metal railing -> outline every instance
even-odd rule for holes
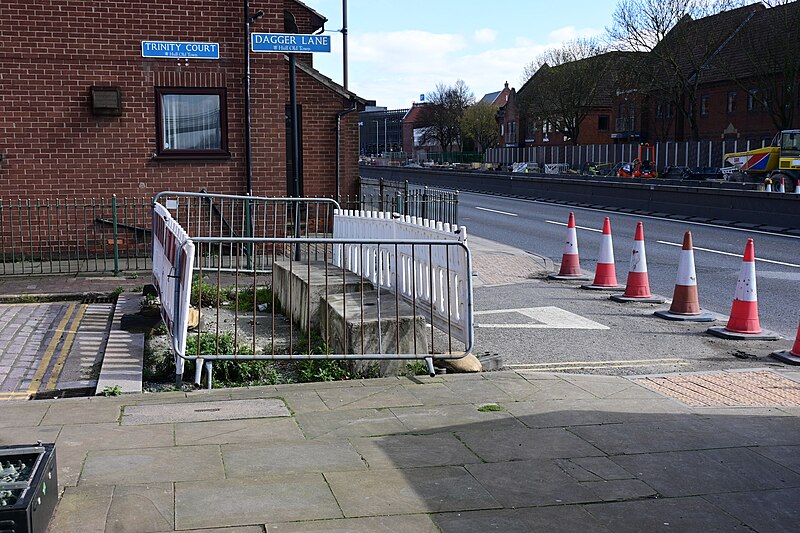
[[[153,206],[164,206],[175,221],[186,223],[190,230],[183,242],[172,241],[164,253],[178,276],[183,248],[194,248],[194,275],[175,284],[175,294],[159,295],[175,302],[174,317],[188,317],[188,309],[177,308],[186,300],[202,313],[196,335],[188,340],[183,351],[175,340],[185,336],[186,321],[170,321],[178,381],[182,376],[182,361],[195,361],[195,383],[200,384],[202,367],[207,370],[207,386],[211,385],[212,361],[342,359],[388,365],[390,361],[425,360],[431,373],[434,359],[461,358],[473,349],[471,258],[463,239],[399,238],[337,238],[333,235],[333,200],[275,199],[171,192],[158,195]],[[275,225],[275,218],[292,223]]]
[[[458,224],[458,191],[409,184],[408,181],[396,181],[386,180],[382,178],[376,179],[360,177],[358,202],[345,202],[344,209],[391,212],[456,225]]]
[[[150,269],[150,241],[151,199],[119,199],[114,195],[111,199],[74,199],[70,200],[24,199],[0,199],[0,275],[68,274],[87,272],[111,272],[116,273]]]

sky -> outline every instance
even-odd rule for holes
[[[407,108],[435,89],[437,84],[451,85],[461,78],[478,98],[503,88],[505,82],[517,89],[521,86],[524,68],[545,50],[577,37],[601,36],[611,23],[616,0],[509,0],[501,1],[481,0],[420,0],[384,1],[348,0],[349,91],[390,109]],[[343,0],[300,0],[329,20],[324,26],[332,40],[332,52],[314,54],[315,68],[338,83],[343,81],[342,26]]]

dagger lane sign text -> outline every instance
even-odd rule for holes
[[[324,35],[290,34],[258,33],[251,33],[251,48],[253,52],[296,52],[300,53],[331,52],[330,36]]]

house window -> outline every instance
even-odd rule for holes
[[[656,118],[663,118],[663,107],[661,103],[660,102],[656,104]]]
[[[665,115],[667,119],[671,119],[673,116],[674,110],[674,106],[672,102],[666,104],[666,115]]]
[[[755,89],[752,89],[747,91],[747,111],[753,111],[755,107],[755,100],[757,92]]]
[[[708,96],[702,96],[701,98],[700,105],[700,109],[701,115],[705,116],[709,114],[709,109],[710,97]]]
[[[728,92],[727,97],[727,113],[736,113],[736,98],[737,92]]]
[[[224,88],[174,88],[156,87],[157,158],[201,159],[206,158],[230,158],[227,141],[226,92]]]
[[[609,130],[609,124],[610,120],[608,115],[600,115],[598,118],[598,131],[604,131],[604,132]]]

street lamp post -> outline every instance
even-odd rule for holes
[[[380,149],[379,140],[379,121],[375,119],[376,129],[376,157],[379,156]]]

